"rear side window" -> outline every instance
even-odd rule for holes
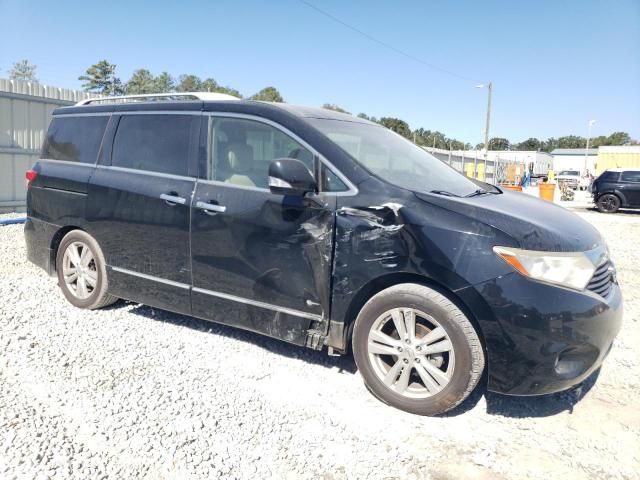
[[[95,163],[109,116],[85,116],[75,117],[55,116],[50,124],[43,147],[42,158],[91,164]]]
[[[640,183],[640,171],[626,171],[622,173],[622,177],[621,180],[625,182],[629,182]]]
[[[606,171],[605,172],[601,174],[598,178],[599,181],[616,181],[618,180],[619,172]]]
[[[132,115],[123,115],[120,120],[114,140],[112,154],[112,166],[159,172],[183,176],[187,176],[190,145],[190,134],[192,121],[195,117],[191,115]]]

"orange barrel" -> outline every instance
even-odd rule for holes
[[[522,186],[518,185],[503,185],[505,184],[499,186],[502,187],[502,188],[510,190],[522,192]]]
[[[539,183],[539,197],[546,200],[553,202],[556,185],[553,183]]]

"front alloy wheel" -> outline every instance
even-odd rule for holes
[[[449,383],[455,367],[455,355],[452,344],[446,332],[434,318],[421,311],[411,308],[397,308],[388,311],[376,319],[369,333],[368,350],[369,360],[378,378],[388,387],[397,393],[408,398],[427,398],[439,392]]]
[[[484,370],[485,359],[482,345],[473,324],[457,306],[440,292],[420,284],[399,284],[382,291],[374,296],[364,305],[355,322],[352,339],[354,358],[367,387],[381,401],[408,412],[423,415],[435,415],[450,410],[467,398],[476,386]]]

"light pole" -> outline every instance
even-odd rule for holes
[[[588,133],[586,145],[585,156],[585,162],[584,166],[585,174],[586,174],[588,162],[588,152],[590,144],[590,140],[592,127],[596,122],[595,120],[590,120],[588,123]]]
[[[476,88],[482,88],[487,87],[488,91],[487,108],[486,116],[485,133],[485,140],[484,144],[485,156],[486,159],[488,148],[489,137],[490,123],[491,107],[492,101],[492,81],[487,84],[481,84],[476,86]]]

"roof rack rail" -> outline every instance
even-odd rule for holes
[[[102,104],[113,103],[123,103],[149,101],[168,101],[191,100],[213,101],[230,100],[241,100],[237,97],[227,94],[212,92],[175,92],[171,93],[166,93],[144,94],[90,98],[76,102],[76,106],[98,103]]]

